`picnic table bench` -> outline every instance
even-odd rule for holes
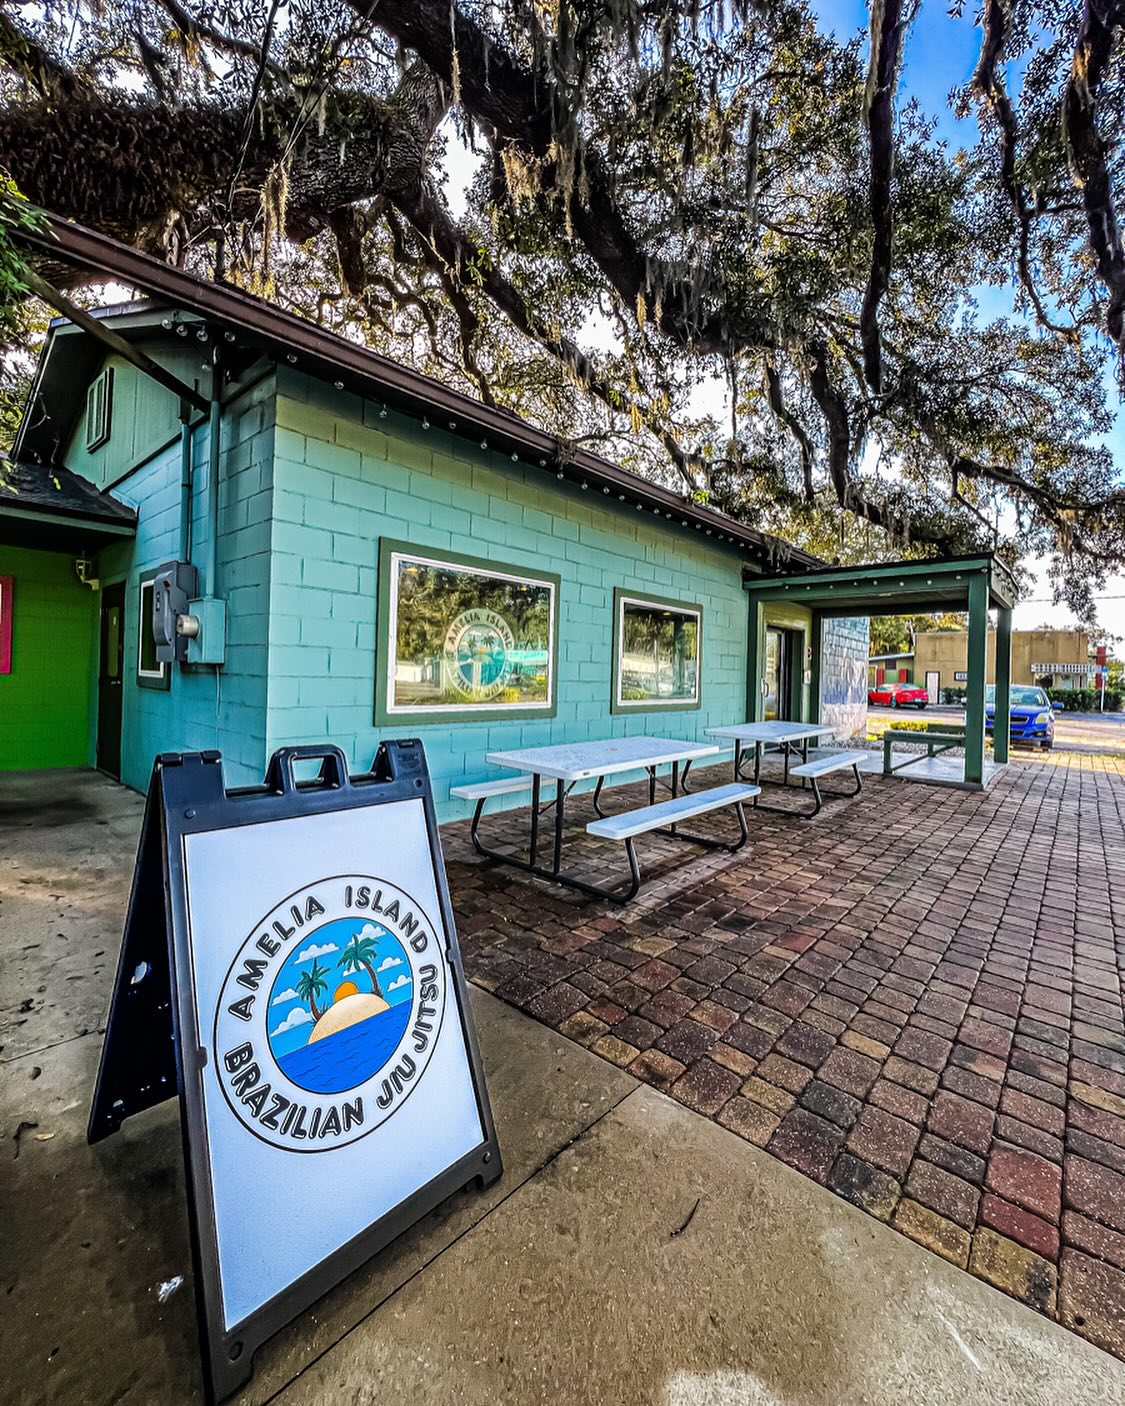
[[[883,773],[888,775],[919,760],[913,753],[894,762],[892,758],[892,748],[895,741],[925,744],[927,759],[953,748],[964,747],[966,739],[964,730],[946,726],[941,729],[930,724],[925,732],[903,729],[888,729],[883,735]]]
[[[718,848],[731,848],[725,843],[677,831],[677,821],[728,805],[736,805],[745,842],[745,824],[740,805],[746,796],[716,798],[708,792],[680,796],[681,769],[685,777],[693,761],[716,756],[720,749],[712,744],[640,736],[488,753],[488,763],[517,770],[519,775],[451,787],[451,796],[475,802],[470,834],[475,850],[483,856],[610,901],[624,902],[635,896],[641,882],[631,839],[648,830],[661,829],[670,837]],[[627,771],[645,771],[649,781],[649,806],[627,813],[641,825],[628,836],[615,833],[603,837],[626,839],[631,878],[625,887],[611,888],[584,880],[562,866],[565,805],[575,785],[584,780],[595,780],[592,803],[600,822],[623,820],[625,816],[607,817],[599,802],[606,776]],[[480,836],[480,823],[486,802],[492,797],[524,791],[531,788],[530,823],[527,857],[487,846]],[[554,808],[552,859],[548,866],[539,863],[540,821],[545,811]],[[542,779],[555,780],[554,797],[541,804]],[[657,805],[656,785],[667,785],[672,800]],[[671,767],[670,782],[657,777],[658,768]],[[693,809],[667,810],[677,799]]]
[[[813,809],[806,811],[790,811],[805,818],[811,818],[820,812],[824,800],[819,783],[822,777],[851,768],[856,785],[851,792],[834,792],[829,794],[849,797],[857,795],[862,791],[862,780],[858,766],[871,755],[866,751],[839,751],[828,753],[791,769],[790,775],[809,780],[814,798]]]
[[[759,796],[761,787],[740,783],[729,783],[700,792],[682,795],[649,806],[596,820],[587,825],[587,832],[598,837],[624,842],[631,875],[630,887],[621,893],[619,901],[627,901],[636,895],[641,885],[641,874],[634,844],[637,835],[653,832],[730,852],[739,850],[749,838],[743,804]],[[677,828],[680,822],[726,807],[734,807],[741,836],[733,843],[725,843],[681,831]]]

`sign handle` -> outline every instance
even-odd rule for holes
[[[286,746],[276,750],[270,760],[265,780],[266,788],[276,794],[291,795],[299,790],[331,788],[340,789],[350,786],[349,770],[342,750],[333,744]],[[321,768],[316,778],[302,782],[295,779],[294,762],[321,759]]]

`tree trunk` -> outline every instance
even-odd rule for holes
[[[381,990],[380,985],[374,970],[369,963],[364,962],[363,966],[372,983],[373,989],[373,994],[381,999],[385,999]]]

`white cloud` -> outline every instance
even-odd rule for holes
[[[300,998],[297,992],[292,988],[288,988],[280,993],[270,1002],[271,1006],[277,1006]]]
[[[403,974],[388,985],[387,990],[392,991],[411,984],[411,978]]]
[[[397,957],[386,956],[376,969],[378,973],[381,973],[399,966],[403,965],[402,959]]]
[[[310,1012],[303,1006],[298,1006],[271,1032],[271,1039],[305,1024],[311,1023],[313,1018]]]
[[[359,939],[368,939],[377,940],[381,937],[387,935],[387,930],[380,925],[367,921],[356,935]]]
[[[296,961],[300,963],[318,958],[330,954],[339,950],[338,945],[333,943],[327,943],[320,945],[313,943],[297,955]]]

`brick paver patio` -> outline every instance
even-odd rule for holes
[[[475,982],[737,1133],[913,1239],[1119,1355],[1125,1356],[1125,793],[1121,758],[1058,755],[1016,762],[984,796],[875,778],[859,799],[834,803],[814,823],[776,815],[753,817],[751,845],[735,857],[646,838],[640,848],[653,879],[627,909],[599,903],[477,860],[462,824],[443,830],[467,967]],[[622,868],[620,848],[585,839],[586,805],[574,801],[578,865],[601,878]],[[610,793],[611,804],[640,803],[639,787]],[[492,834],[516,838],[517,823],[503,816]]]

